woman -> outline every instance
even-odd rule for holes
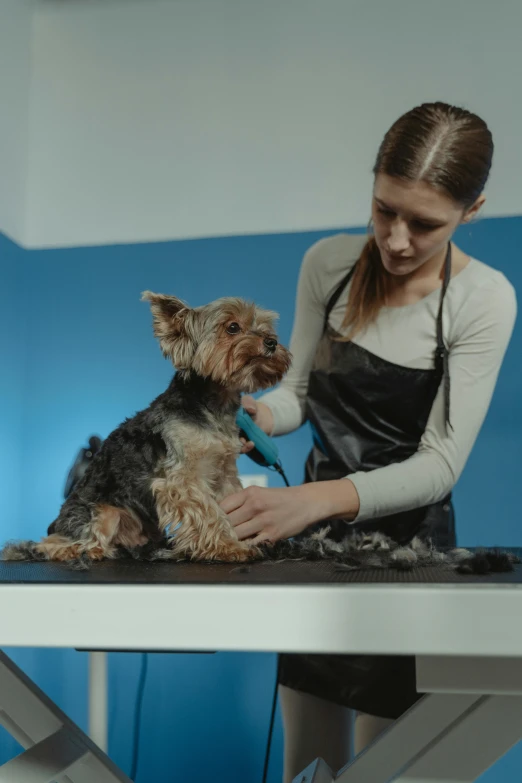
[[[417,535],[431,538],[437,545],[454,545],[455,531],[451,493],[473,446],[487,412],[516,316],[515,292],[502,273],[465,254],[451,240],[457,226],[471,222],[485,201],[483,193],[492,162],[493,142],[486,124],[473,113],[440,103],[420,105],[397,120],[385,136],[375,161],[372,206],[373,235],[369,237],[341,234],[321,240],[306,253],[300,272],[291,347],[293,366],[282,385],[256,401],[249,397],[243,403],[266,433],[276,436],[291,432],[307,420],[312,426],[313,446],[306,464],[305,484],[289,488],[249,488],[224,499],[222,505],[241,539],[276,540],[306,533],[327,520],[337,537],[355,529],[381,530],[400,542]],[[418,699],[413,658],[392,656],[282,655],[280,659],[280,692],[285,732],[285,781],[289,781],[318,755],[337,770],[349,759],[351,709],[358,714],[355,731],[356,752]]]

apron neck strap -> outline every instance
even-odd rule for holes
[[[449,428],[453,430],[450,419],[450,385],[449,362],[449,352],[444,342],[443,333],[443,306],[444,300],[451,277],[452,263],[452,249],[451,242],[449,242],[444,264],[444,276],[441,291],[439,307],[437,315],[437,343],[435,361],[435,366],[443,381],[444,387],[445,420],[446,430]]]
[[[443,285],[442,286],[440,303],[437,318],[437,350],[442,351],[444,347],[442,324],[443,301],[450,281],[452,264],[451,265],[451,258],[452,253],[451,242],[449,242],[445,260]],[[350,270],[341,280],[335,288],[327,302],[324,317],[324,329],[326,328],[331,312],[337,302],[343,291],[350,281],[355,271],[355,265]]]
[[[353,276],[355,269],[355,265],[341,280],[334,290],[327,302],[325,310],[323,325],[323,332],[326,330],[330,314],[333,308],[337,302],[341,294]]]

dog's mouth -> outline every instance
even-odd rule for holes
[[[291,357],[287,349],[279,344],[275,349],[267,347],[256,352],[245,352],[241,355],[230,356],[226,382],[245,391],[252,391],[258,389],[267,388],[282,379],[288,370],[291,362]]]
[[[278,374],[286,372],[288,368],[285,356],[282,352],[274,352],[266,351],[250,358],[245,364],[245,368],[258,369],[265,372],[273,372]]]
[[[240,377],[245,373],[254,373],[256,372],[280,374],[282,370],[281,369],[280,362],[276,362],[274,356],[266,355],[260,355],[251,357],[240,367],[236,369],[233,373],[234,376]]]
[[[275,351],[269,351],[268,349],[263,353],[261,353],[250,358],[247,363],[258,362],[277,359]]]

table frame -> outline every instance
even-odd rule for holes
[[[0,783],[117,783],[129,783],[129,778],[107,757],[107,650],[144,651],[143,639],[148,650],[197,651],[233,650],[252,651],[415,654],[419,690],[427,694],[344,769],[331,772],[320,758],[296,778],[296,783],[391,783],[425,783],[471,783],[522,738],[522,585],[479,584],[251,585],[151,585],[3,584],[0,611],[0,642],[2,646],[69,647],[89,650],[89,735],[81,731],[4,653],[0,653],[0,722],[26,750],[0,768]],[[169,616],[170,623],[162,625],[155,618]]]

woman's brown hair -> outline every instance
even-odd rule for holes
[[[488,178],[493,154],[492,136],[485,122],[472,112],[440,102],[422,104],[403,115],[391,126],[381,143],[373,169],[374,175],[382,174],[408,181],[423,181],[450,197],[465,209],[469,209],[480,196]],[[348,329],[347,340],[372,322],[385,302],[386,292],[386,272],[382,264],[379,250],[374,239],[370,236],[356,265],[351,284],[343,327]]]

